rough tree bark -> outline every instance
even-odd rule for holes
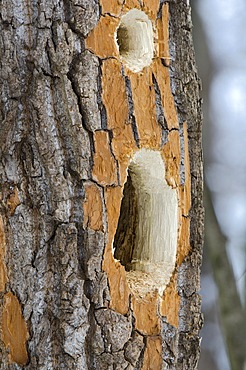
[[[199,356],[199,332],[201,325],[199,286],[203,227],[201,155],[201,116],[198,81],[191,36],[191,22],[189,1],[129,0],[120,1],[98,0],[2,0],[0,4],[1,16],[1,106],[0,151],[0,315],[1,328],[0,349],[0,369],[188,369],[196,369]],[[125,267],[113,257],[112,246],[117,227],[127,170],[132,157],[141,148],[158,151],[165,164],[167,185],[178,192],[178,235],[176,264],[169,282],[161,295],[154,289],[141,295],[130,283]],[[123,63],[118,51],[116,36],[121,16],[134,8],[141,10],[150,18],[154,34],[154,57],[151,64],[138,72],[133,72]]]

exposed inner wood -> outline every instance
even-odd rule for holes
[[[8,280],[7,275],[7,271],[5,262],[6,246],[6,241],[4,228],[3,219],[1,215],[0,217],[0,292],[4,292],[5,290],[5,286]]]
[[[95,151],[94,160],[93,173],[93,178],[100,184],[104,185],[108,185],[117,184],[117,173],[116,164],[114,159],[110,151],[109,142],[109,136],[107,132],[103,131],[96,131],[94,134]]]
[[[145,298],[141,298],[134,289],[137,285],[137,280],[140,286],[146,286],[150,276],[149,272],[132,270],[132,261],[136,236],[136,230],[139,219],[136,190],[133,185],[130,170],[126,172],[131,160],[138,149],[137,144],[142,148],[154,149],[160,152],[165,164],[167,184],[177,191],[179,200],[178,223],[178,237],[177,264],[180,264],[189,251],[189,219],[182,217],[182,209],[189,196],[189,167],[187,167],[185,187],[180,185],[181,144],[178,117],[171,89],[169,72],[160,59],[164,59],[164,64],[169,64],[169,53],[168,30],[169,15],[168,4],[164,4],[162,8],[161,17],[157,19],[158,2],[146,1],[144,5],[146,12],[154,21],[154,27],[158,32],[157,58],[154,59],[149,67],[145,68],[139,73],[135,73],[126,68],[122,74],[122,58],[120,54],[129,52],[129,30],[124,26],[119,26],[121,19],[107,16],[101,18],[97,26],[89,36],[86,42],[87,47],[100,57],[108,58],[102,64],[103,102],[107,113],[108,127],[112,131],[111,145],[118,166],[120,186],[111,186],[106,178],[99,183],[106,187],[106,208],[108,216],[108,239],[104,256],[103,267],[108,276],[111,296],[110,307],[123,314],[128,312],[129,307],[130,287],[132,297],[131,306],[133,310],[135,319],[135,327],[141,332],[147,335],[156,335],[160,333],[160,315],[165,316],[170,324],[177,327],[180,303],[180,299],[177,289],[177,276],[175,272],[161,299],[157,298],[159,293],[145,294]],[[159,368],[161,363],[161,348],[159,339],[149,342],[145,355],[143,368]],[[160,92],[160,102],[163,108],[163,123],[166,123],[166,143],[162,146],[163,126],[157,121],[156,108],[156,89],[153,83],[153,76]],[[102,0],[102,8],[105,12],[114,14],[118,17],[120,13],[120,5],[115,6],[106,0]],[[130,0],[125,2],[121,9],[124,14],[133,7],[139,8],[139,3]],[[116,35],[119,41],[118,51],[107,45]],[[100,170],[101,165],[94,165],[93,173],[95,178],[101,177]],[[129,274],[138,273],[138,279],[134,280],[129,279]],[[96,148],[100,147],[100,133],[95,139]],[[99,163],[97,149],[93,163]],[[108,179],[115,178],[111,171],[116,170],[112,167]],[[109,165],[105,163],[105,171],[109,169]],[[189,159],[187,153],[185,167]],[[129,101],[129,88],[132,96]],[[106,32],[110,39],[103,36]],[[106,157],[106,152],[101,158]],[[132,124],[135,118],[135,126]],[[138,142],[135,141],[138,136]]]
[[[137,145],[134,139],[133,130],[131,123],[131,118],[129,114],[129,108],[127,99],[126,84],[124,76],[122,74],[122,66],[116,59],[108,59],[102,62],[102,96],[107,114],[107,123],[108,129],[112,130],[112,147],[114,155],[118,162],[119,170],[119,178],[121,186],[125,183],[127,174],[127,168],[129,163],[129,159],[137,148]]]
[[[116,262],[113,256],[112,249],[113,242],[115,233],[117,228],[117,224],[119,216],[122,196],[122,187],[115,187],[111,186],[106,188],[105,200],[106,202],[106,207],[108,211],[108,241],[104,253],[103,268],[107,273],[109,281],[111,298],[110,303],[110,307],[120,313],[125,315],[129,309],[129,296],[130,292],[128,284],[126,278],[126,272],[124,266],[120,262]]]
[[[86,184],[85,187],[85,200],[83,205],[84,207],[84,227],[88,227],[90,229],[97,231],[103,231],[103,221],[102,219],[103,209],[100,191],[98,187],[94,184]]]
[[[163,294],[163,298],[160,303],[160,313],[162,316],[167,318],[168,323],[176,327],[178,327],[179,322],[178,318],[179,314],[180,302],[180,297],[177,290],[177,274],[174,274],[168,286],[165,290]]]
[[[125,266],[126,270],[129,271],[132,258],[136,235],[137,226],[138,222],[138,218],[137,195],[134,186],[133,187],[131,176],[128,174],[127,180],[124,189],[120,213],[117,230],[115,235],[113,247],[115,251],[113,256],[120,261],[123,266]]]
[[[153,33],[152,24],[147,15],[143,12],[137,9],[131,9],[130,11],[121,17],[121,21],[115,35],[116,41],[119,51],[120,56],[123,62],[131,71],[135,72],[139,72],[145,67],[151,64],[151,62],[154,56],[154,38]]]
[[[15,186],[9,195],[7,202],[7,205],[9,209],[10,214],[13,215],[17,206],[20,205],[20,201],[19,199],[17,187]]]
[[[2,316],[2,339],[4,342],[6,347],[9,347],[10,352],[9,357],[11,362],[15,362],[21,365],[25,365],[28,360],[28,356],[26,348],[26,342],[29,337],[27,326],[22,316],[21,307],[17,298],[9,291],[4,297],[4,306]]]
[[[124,188],[124,194],[121,205],[121,210],[114,242],[115,251],[114,256],[125,266],[130,287],[138,294],[143,295],[157,289],[161,295],[173,272],[175,265],[177,246],[177,235],[178,208],[177,195],[176,191],[167,185],[165,178],[165,167],[159,152],[143,149],[135,153],[130,163],[128,173],[128,179]]]
[[[147,346],[144,357],[144,361],[143,365],[142,370],[160,370],[162,367],[161,355],[162,353],[162,344],[161,337],[157,336],[152,336],[154,337],[148,337],[147,340]]]
[[[145,68],[143,73],[136,74],[129,71],[129,79],[131,83],[132,92],[132,96],[134,104],[134,112],[136,120],[138,133],[139,135],[140,146],[154,149],[160,149],[161,141],[161,126],[157,123],[156,108],[156,98],[155,91],[152,79],[152,62],[150,68]]]

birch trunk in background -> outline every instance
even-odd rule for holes
[[[201,111],[199,95],[199,84],[192,45],[190,7],[187,1],[131,0],[119,1],[99,0],[55,0],[45,1],[3,0],[0,5],[1,47],[0,197],[0,369],[101,369],[196,369],[200,352],[201,300],[199,294],[203,227],[201,150]],[[156,209],[161,216],[163,206],[163,216],[170,228],[154,214]]]

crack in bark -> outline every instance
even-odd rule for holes
[[[116,165],[117,175],[117,185],[120,185],[120,176],[119,163],[113,151],[112,143],[113,137],[113,131],[111,130],[107,130],[108,132],[109,142],[109,146],[111,154],[114,159]]]
[[[185,149],[184,134],[183,125],[184,124],[180,123],[180,130],[179,128],[180,136],[180,183],[183,187],[184,186],[187,179],[186,180],[185,171],[186,173],[185,166]],[[188,175],[189,177],[189,174]]]
[[[123,65],[122,67],[122,75],[124,78],[125,82],[126,92],[128,104],[129,111],[128,116],[128,120],[132,127],[133,134],[137,147],[140,148],[140,139],[137,126],[136,120],[134,112],[134,105],[132,93],[131,83],[129,77],[125,74]]]
[[[164,112],[164,110],[161,99],[161,94],[158,83],[153,73],[152,74],[152,81],[154,86],[155,94],[156,100],[155,98],[156,110],[156,115],[158,124],[161,126],[161,131],[162,135],[161,140],[161,147],[163,147],[168,140],[168,127]]]
[[[102,129],[106,130],[107,128],[107,113],[106,108],[103,102],[102,95],[102,62],[99,58],[99,66],[97,80],[97,87],[98,85],[97,94],[97,102],[101,117],[101,123]]]

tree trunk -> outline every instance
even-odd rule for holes
[[[1,322],[0,369],[154,369],[196,369],[199,355],[199,333],[201,322],[199,287],[203,225],[201,157],[201,115],[199,95],[199,86],[192,45],[189,1],[129,0],[122,1],[96,0],[54,0],[46,1],[2,0],[1,5],[1,61],[0,210],[0,318]]]

